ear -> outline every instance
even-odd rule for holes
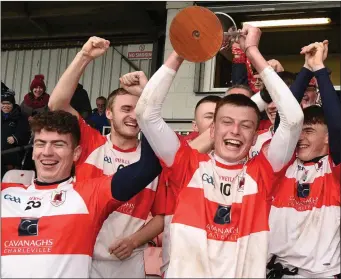
[[[256,131],[253,137],[252,147],[253,146],[255,145],[257,141],[258,135],[257,131]]]
[[[210,135],[211,139],[214,139],[215,133],[215,125],[213,122],[210,127]]]
[[[106,110],[106,117],[110,120],[114,119],[113,118],[113,114],[111,110],[107,109]]]
[[[329,146],[329,135],[327,132],[324,140],[324,144],[325,144]]]
[[[193,121],[192,122],[192,127],[193,131],[198,132],[198,127],[195,120]]]
[[[74,162],[78,161],[79,158],[81,154],[82,150],[81,146],[79,145],[74,149],[73,154],[74,152],[73,156],[73,160]]]

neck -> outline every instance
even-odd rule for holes
[[[49,181],[42,178],[37,177],[36,184],[40,186],[46,186],[55,184],[59,184],[68,180],[69,178],[70,180],[71,175],[68,176],[62,179],[55,181],[57,180],[51,181],[53,180]]]
[[[130,149],[136,147],[138,144],[138,139],[136,138],[128,138],[130,139],[125,138],[118,134],[112,129],[110,140],[111,140],[112,144],[123,150]]]
[[[307,161],[302,161],[305,163],[317,163],[321,159],[329,154],[324,154],[326,155],[321,155],[316,157],[312,159]]]
[[[229,162],[219,156],[215,153],[214,152],[214,156],[215,160],[223,164],[231,166],[240,164],[244,164],[246,160],[246,158],[243,159],[239,161],[235,162]]]

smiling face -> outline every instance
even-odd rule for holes
[[[211,129],[211,136],[214,140],[215,152],[221,158],[231,163],[237,162],[243,159],[247,156],[252,145],[256,144],[258,123],[259,119],[256,112],[252,107],[246,106],[238,106],[231,104],[225,104],[220,107],[216,113],[215,121],[213,126]]]
[[[36,86],[38,87],[33,88],[32,93],[33,91],[34,96],[37,98],[41,96],[44,92],[44,88],[40,86]]]
[[[37,179],[42,182],[51,183],[65,179],[71,175],[71,172],[74,161],[78,160],[81,153],[81,149],[80,146],[75,147],[70,133],[66,134],[61,134],[57,132],[48,131],[43,129],[39,132],[34,132],[33,158],[34,159],[37,172]]]
[[[309,161],[321,156],[328,154],[328,132],[326,124],[315,123],[317,124],[307,124],[303,125],[303,127],[300,138],[297,145],[297,155],[300,160],[305,161]]]
[[[125,94],[123,95],[117,95],[114,100],[111,108],[106,110],[106,114],[107,118],[111,121],[111,127],[117,134],[123,138],[127,139],[131,139],[136,138],[140,130],[138,126],[136,118],[135,109],[138,99],[138,97],[130,94]]]

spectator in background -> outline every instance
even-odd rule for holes
[[[301,102],[302,109],[303,109],[312,105],[315,105],[317,101],[318,95],[317,84],[315,76],[314,78],[312,78],[304,94],[304,96]]]
[[[87,91],[84,89],[82,84],[78,83],[77,87],[73,96],[70,102],[72,107],[81,115],[83,119],[87,119],[91,116],[92,110],[90,100]]]
[[[1,134],[1,151],[24,145],[28,143],[30,134],[29,131],[29,126],[28,122],[27,117],[22,114],[20,107],[16,104],[14,95],[15,95],[14,91],[2,87],[1,94],[1,119],[2,123]],[[8,154],[1,156],[1,178],[8,170],[12,169],[19,168],[21,163],[21,153],[16,152],[14,153]]]
[[[30,88],[30,92],[25,95],[23,101],[20,106],[21,108],[22,113],[26,115],[29,119],[36,114],[48,110],[48,107],[47,107],[50,95],[46,93],[46,86],[44,82],[44,75],[40,74],[35,76],[31,83]]]
[[[96,104],[97,108],[94,109],[91,116],[90,115],[89,120],[90,124],[91,122],[95,125],[93,127],[97,130],[102,134],[103,128],[105,126],[110,126],[109,122],[106,116],[105,109],[106,111],[106,103],[107,101],[105,97],[101,96],[96,99]]]

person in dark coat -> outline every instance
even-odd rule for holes
[[[21,109],[15,102],[14,91],[9,90],[4,88],[1,93],[1,119],[2,123],[1,134],[1,151],[21,146],[28,144],[30,136],[30,130],[28,120],[26,116],[21,113]],[[22,155],[22,152],[16,152],[1,156],[1,176],[2,178],[5,172],[11,169],[20,168]]]
[[[70,103],[73,108],[81,115],[83,119],[86,119],[91,115],[92,111],[90,100],[87,91],[82,87],[84,86],[78,83],[77,87],[73,96]]]
[[[31,83],[30,88],[30,92],[25,95],[23,100],[21,104],[21,112],[26,115],[29,119],[35,115],[35,114],[43,112],[48,110],[49,93],[48,95],[46,92],[46,86],[44,80],[44,75],[40,74],[39,75],[35,75],[35,76]]]
[[[92,126],[102,134],[104,125],[105,126],[110,126],[109,120],[107,119],[106,114],[106,106],[107,100],[105,97],[101,96],[96,99],[96,104],[97,108],[93,110],[92,114],[88,119],[88,123],[93,124]]]

